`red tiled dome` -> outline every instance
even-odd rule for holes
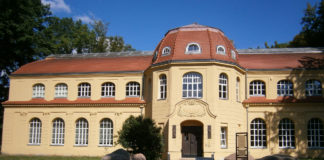
[[[154,53],[155,55],[153,60],[153,64],[156,64],[168,61],[199,60],[216,60],[229,62],[236,63],[238,59],[238,55],[236,50],[232,43],[224,34],[220,29],[215,28],[201,25],[195,23],[170,30],[165,34],[165,37],[161,40]],[[190,53],[186,50],[189,44],[197,44],[200,48],[200,53]],[[216,52],[218,46],[225,48],[225,54],[220,54]],[[167,47],[171,50],[169,54],[163,55],[163,50]],[[236,53],[235,54],[236,58],[232,58],[232,52]]]

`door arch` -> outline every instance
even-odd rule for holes
[[[181,127],[182,143],[182,150],[181,148],[182,153],[182,157],[202,157],[203,149],[203,123],[199,122],[201,121],[191,120],[186,120],[181,123]]]

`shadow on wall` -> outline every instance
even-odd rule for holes
[[[324,107],[323,105],[324,101],[323,95],[319,96],[306,97],[306,93],[305,84],[306,80],[313,79],[319,80],[323,85],[324,76],[323,72],[324,66],[324,58],[302,57],[299,61],[300,64],[299,67],[292,70],[287,79],[294,83],[294,97],[284,97],[279,101],[283,104],[276,107],[276,112],[267,112],[265,116],[265,120],[267,123],[267,128],[270,129],[267,135],[272,137],[268,137],[269,142],[273,142],[268,144],[271,154],[288,155],[300,158],[315,158],[324,157],[324,150],[317,148],[308,148],[307,131],[307,127],[308,123],[311,118],[319,118],[324,123],[323,115]],[[294,124],[295,142],[295,147],[287,148],[279,148],[279,152],[274,148],[278,148],[279,144],[279,123],[283,118],[287,118],[291,120]],[[319,74],[320,69],[322,74]],[[272,145],[278,145],[276,146],[270,146]]]

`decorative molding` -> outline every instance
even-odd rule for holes
[[[44,111],[43,116],[47,116],[51,114],[49,112],[45,112]]]
[[[207,115],[215,119],[216,117],[209,109],[209,105],[205,102],[201,100],[197,99],[186,99],[179,102],[175,105],[174,109],[170,115],[168,116],[171,117],[177,115],[181,117],[203,117]]]

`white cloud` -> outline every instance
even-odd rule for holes
[[[71,9],[70,8],[64,1],[65,0],[41,0],[42,3],[46,5],[50,5],[51,10],[54,12],[58,12],[62,11],[64,12],[71,13]]]
[[[86,15],[82,15],[84,16],[75,16],[74,18],[78,20],[80,20],[84,23],[93,23],[93,19]]]

